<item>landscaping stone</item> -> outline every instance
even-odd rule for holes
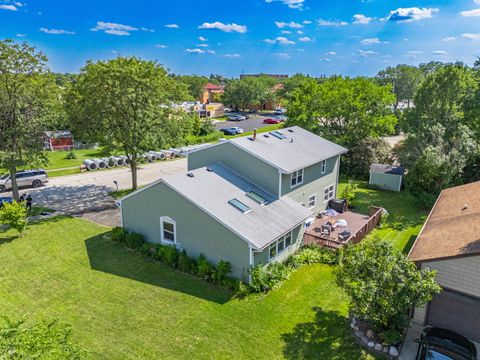
[[[372,338],[374,337],[374,333],[370,328],[368,331],[367,329],[366,336],[371,339]]]
[[[394,357],[398,357],[399,353],[398,348],[395,346],[390,346],[389,351],[389,355],[390,355]]]
[[[358,326],[354,326],[354,330],[357,331],[359,330],[359,327]]]
[[[382,351],[383,349],[383,345],[379,343],[376,343],[374,347],[376,351],[377,350],[378,351]]]
[[[363,342],[363,343],[367,344],[369,341],[369,340],[366,336],[362,336],[361,339]]]
[[[386,355],[389,351],[389,347],[388,346],[384,346],[383,349],[383,353],[386,353]]]
[[[369,341],[367,344],[368,347],[373,348],[375,345],[376,344],[372,341]]]
[[[364,333],[361,331],[357,331],[359,330],[355,331],[355,336],[359,337],[360,338],[364,337]]]

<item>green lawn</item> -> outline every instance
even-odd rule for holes
[[[58,217],[31,224],[24,238],[17,238],[13,231],[0,232],[0,307],[2,313],[15,318],[28,313],[33,320],[58,318],[72,323],[75,340],[88,352],[88,358],[97,359],[303,359],[371,359],[353,341],[346,318],[347,306],[345,297],[335,285],[330,267],[323,265],[306,267],[298,271],[282,286],[265,297],[243,300],[231,299],[229,294],[191,276],[174,271],[112,242],[107,234],[110,229],[79,219]]]
[[[427,212],[418,208],[415,204],[414,197],[405,191],[399,192],[383,191],[368,188],[368,183],[363,181],[355,181],[359,186],[352,204],[355,208],[354,211],[364,214],[368,214],[371,205],[383,207],[388,211],[389,215],[385,223],[371,233],[385,239],[392,241],[395,247],[407,253],[413,244],[428,214]],[[339,195],[346,184],[344,179],[339,185]]]

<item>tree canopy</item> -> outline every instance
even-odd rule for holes
[[[266,102],[274,99],[275,93],[273,88],[275,84],[275,80],[267,76],[262,76],[258,77],[247,77],[235,80],[231,80],[226,84],[224,93],[221,100],[225,104],[232,107],[236,107],[245,110],[250,106],[258,106]]]
[[[414,96],[416,89],[422,78],[422,72],[418,67],[402,64],[400,64],[394,67],[389,67],[377,73],[376,78],[379,84],[384,85],[390,84],[393,88],[393,90],[397,97],[396,107],[400,101],[407,101],[409,105]]]

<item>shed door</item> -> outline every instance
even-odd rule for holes
[[[439,294],[434,296],[429,306],[427,318],[427,324],[432,326],[444,328],[454,331],[476,342],[480,342],[480,299],[478,299],[451,291],[444,290]]]

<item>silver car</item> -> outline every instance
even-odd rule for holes
[[[48,176],[45,170],[41,169],[36,170],[29,170],[21,171],[17,172],[16,177],[18,187],[32,187],[37,188],[48,182]],[[0,193],[11,189],[12,185],[10,175],[0,175]]]

